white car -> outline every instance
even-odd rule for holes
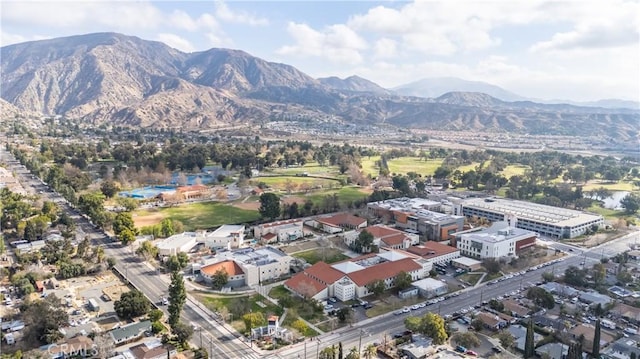
[[[164,305],[168,305],[169,303],[168,299],[164,297],[162,299],[162,304]]]
[[[404,307],[402,310],[403,313],[407,313],[411,311],[412,310],[408,307]]]

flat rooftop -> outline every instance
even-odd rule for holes
[[[491,197],[493,198],[473,198],[462,201],[463,207],[471,207],[501,213],[512,214],[519,218],[552,224],[558,226],[566,226],[571,227],[583,224],[590,221],[603,220],[602,216],[585,212],[534,203],[503,198]]]
[[[403,197],[401,198],[391,199],[383,201],[373,202],[368,204],[369,207],[376,207],[391,211],[395,211],[409,213],[420,219],[425,219],[437,222],[454,220],[462,217],[428,210],[428,208],[441,205],[441,202],[439,202],[421,198],[411,198]]]
[[[462,239],[469,239],[482,242],[489,242],[496,243],[504,241],[516,240],[529,238],[532,236],[537,236],[536,232],[518,228],[509,227],[507,222],[502,221],[498,222],[495,222],[489,227],[476,232],[467,233],[462,235]]]
[[[242,225],[230,225],[226,224],[221,226],[213,232],[209,234],[209,236],[218,237],[230,237],[234,234],[241,233],[239,232],[244,232],[246,226]]]
[[[198,237],[196,232],[185,232],[173,235],[163,240],[156,245],[160,249],[171,249],[180,247],[194,240]]]
[[[267,247],[251,248],[245,248],[229,251],[219,252],[216,257],[223,260],[232,260],[247,265],[252,265],[259,266],[269,264],[275,262],[279,259],[288,255],[277,248],[266,246]]]

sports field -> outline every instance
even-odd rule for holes
[[[229,205],[216,202],[201,202],[197,203],[189,203],[174,207],[159,208],[139,210],[134,211],[133,216],[134,222],[137,227],[149,226],[160,223],[165,218],[177,220],[183,223],[185,231],[192,231],[198,229],[207,229],[219,226],[223,224],[246,223],[258,220],[260,217],[258,211],[242,209]]]
[[[253,177],[250,182],[254,185],[262,182],[271,188],[277,190],[288,190],[291,185],[291,192],[300,191],[305,185],[308,189],[321,188],[329,188],[333,186],[340,186],[340,184],[337,180],[311,177],[291,176],[262,176],[260,177]]]
[[[405,174],[409,172],[414,172],[424,176],[428,176],[433,175],[436,169],[442,165],[443,159],[422,159],[418,157],[399,157],[387,161],[390,174]]]

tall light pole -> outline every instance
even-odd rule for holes
[[[358,349],[359,347],[358,351],[358,355],[362,354],[361,353],[361,349],[362,339],[363,330],[361,328],[360,330],[359,342]]]
[[[319,350],[320,340],[316,338],[317,344],[316,355],[316,359],[319,359]]]

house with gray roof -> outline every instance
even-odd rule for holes
[[[549,343],[541,346],[535,349],[535,353],[541,358],[545,353],[549,359],[564,359],[567,357],[569,346],[561,343],[557,343]]]
[[[593,291],[589,291],[587,292],[582,292],[579,297],[579,300],[584,303],[586,303],[592,306],[596,306],[599,304],[604,307],[604,306],[613,302],[612,298],[606,295]]]
[[[146,320],[141,322],[137,322],[113,329],[109,333],[113,340],[115,345],[120,345],[137,339],[143,336],[145,332],[151,330],[151,322],[148,320]]]
[[[632,353],[635,353],[636,357],[640,357],[640,350],[639,343],[632,339],[623,337],[613,343],[601,353],[604,358],[615,359],[629,359]]]

